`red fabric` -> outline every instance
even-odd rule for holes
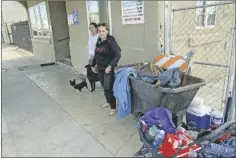
[[[180,147],[183,147],[192,142],[193,142],[192,138],[183,132],[181,131],[179,131],[175,134],[167,134],[162,145],[160,147],[160,151],[164,156],[169,157],[173,157],[177,151],[178,151]],[[177,157],[188,157],[189,151],[191,149],[195,151],[199,150],[201,145],[197,144],[190,147],[186,147],[186,148],[181,150],[178,154]],[[181,137],[183,138],[181,141]]]
[[[225,135],[217,139],[217,142],[221,142],[226,140],[231,137],[231,134],[230,133],[226,133]]]

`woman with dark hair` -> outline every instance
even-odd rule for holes
[[[114,69],[117,65],[121,57],[120,48],[115,39],[113,36],[109,35],[109,30],[108,26],[104,23],[98,25],[98,31],[99,37],[97,43],[96,42],[95,55],[92,64],[93,68],[96,64],[97,66],[99,79],[104,89],[104,93],[107,103],[101,106],[105,108],[109,106],[110,104],[111,110],[108,116],[114,116],[116,112],[116,100],[114,96],[113,87],[113,86],[115,79],[115,74]]]
[[[88,42],[89,56],[89,63],[90,63],[92,62],[95,51],[96,43],[98,39],[99,35],[98,37],[98,29],[97,31],[98,25],[96,23],[92,22],[93,23],[90,23],[89,27],[90,33]]]

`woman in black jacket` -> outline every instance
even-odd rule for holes
[[[93,59],[92,66],[93,68],[96,64],[97,66],[99,79],[104,89],[104,93],[107,103],[101,106],[105,108],[109,106],[110,104],[111,110],[108,116],[114,116],[116,112],[116,100],[114,96],[113,87],[114,82],[115,80],[115,76],[114,69],[117,65],[121,57],[120,48],[115,39],[113,36],[109,35],[109,30],[108,26],[104,23],[98,25],[98,30],[99,36],[98,40],[96,44],[95,53],[95,55]]]

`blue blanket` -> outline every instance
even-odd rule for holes
[[[204,149],[202,155],[199,156],[202,157],[232,157],[236,157],[236,138],[234,137],[232,137],[226,141],[219,144],[208,142],[210,141],[206,141],[202,143],[201,144],[202,148]]]
[[[165,71],[160,74],[157,75],[149,74],[141,70],[137,70],[135,75],[137,78],[149,83],[153,83],[158,80],[160,81],[160,86],[164,87],[166,86],[171,88],[175,88],[180,86],[181,80],[179,76],[179,68],[173,68]]]
[[[126,68],[122,68],[117,70],[116,73],[116,77],[114,85],[114,95],[119,104],[118,116],[119,118],[123,118],[130,114],[131,112],[131,100],[129,84],[129,74],[133,73],[135,70],[134,68],[130,67]]]

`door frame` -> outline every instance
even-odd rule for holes
[[[107,9],[108,13],[107,17],[108,15],[108,20],[110,31],[111,32],[109,32],[111,36],[112,34],[112,20],[111,7],[111,1],[106,1],[107,3]]]

